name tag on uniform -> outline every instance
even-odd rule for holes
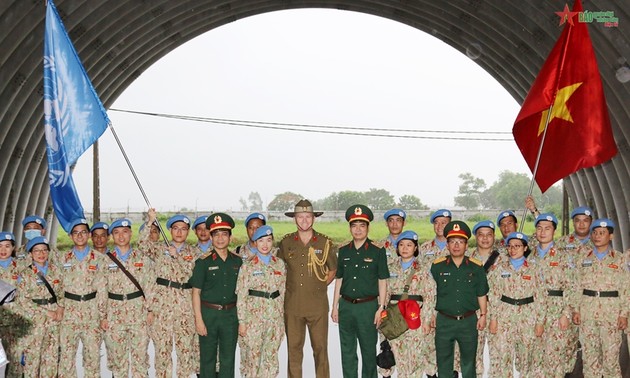
[[[117,264],[113,263],[112,263],[108,265],[108,267],[110,270],[114,270],[118,269],[118,268]]]
[[[72,263],[64,263],[63,266],[64,269],[70,269],[72,267]]]
[[[432,251],[427,251],[425,255],[429,256],[430,255],[434,255],[435,253],[435,252],[431,250]]]
[[[449,272],[441,272],[440,275],[443,276],[449,276],[452,274]]]
[[[219,268],[219,266],[211,266],[207,269],[211,271],[212,270],[218,270]]]
[[[398,274],[396,273],[390,273],[390,278],[397,278],[398,276]]]
[[[264,272],[262,271],[255,271],[251,274],[254,276],[260,276],[264,275]]]
[[[568,249],[575,249],[576,245],[575,247],[575,244],[571,243],[572,244],[567,244],[566,247]]]
[[[373,260],[372,258],[364,258],[364,262],[370,263],[374,261]]]
[[[36,284],[39,285],[43,285],[43,281],[42,280],[38,278],[36,281]]]
[[[511,273],[509,272],[505,272],[505,271],[501,273],[501,277],[503,278],[507,278],[511,277]]]
[[[592,260],[584,260],[582,263],[582,267],[588,267],[592,266],[593,262]]]
[[[386,255],[387,257],[391,257],[392,255],[391,251],[390,250],[386,250]]]
[[[344,261],[349,261],[350,259],[351,258],[347,257],[342,260]]]

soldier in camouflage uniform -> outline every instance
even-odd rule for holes
[[[22,375],[22,368],[20,360],[22,353],[20,349],[20,341],[24,336],[28,328],[28,324],[25,320],[18,312],[16,308],[16,304],[13,302],[0,306],[0,338],[4,347],[9,364],[8,366],[7,377],[17,377]],[[0,279],[14,287],[18,287],[19,277],[19,269],[16,260],[12,256],[15,249],[15,238],[13,234],[9,232],[0,232]]]
[[[245,261],[254,257],[255,253],[253,251],[255,248],[255,243],[252,238],[255,231],[260,227],[266,224],[266,218],[263,214],[255,212],[249,215],[244,222],[248,238],[247,242],[237,247],[234,251],[235,254],[239,256]],[[274,250],[274,254],[276,253]]]
[[[195,260],[200,256],[199,249],[186,243],[190,228],[190,219],[184,215],[179,214],[168,219],[166,225],[170,232],[172,240],[169,247],[162,243],[157,242],[153,243],[149,242],[149,233],[144,231],[140,236],[143,242],[138,249],[153,262],[154,272],[157,278],[151,308],[154,314],[153,323],[149,329],[149,333],[155,348],[155,368],[157,377],[172,377],[173,373],[172,352],[174,348],[177,358],[177,366],[176,377],[188,377],[198,371],[198,353],[191,299],[191,287],[188,282],[193,270]],[[156,209],[149,209],[147,224],[153,224],[157,218]]]
[[[468,251],[467,255],[482,262],[486,274],[495,269],[497,265],[501,262],[502,256],[499,251],[495,248],[495,224],[488,220],[477,222],[473,229],[473,234],[476,240],[476,248]],[[482,376],[485,370],[483,354],[486,342],[488,345],[491,366],[488,367],[488,374],[495,370],[493,369],[498,363],[498,359],[492,359],[494,350],[493,343],[493,338],[489,336],[487,328],[478,332],[478,343],[476,365],[477,376]],[[489,301],[488,307],[492,306]]]
[[[108,263],[103,255],[91,249],[88,245],[89,234],[87,221],[83,219],[78,219],[72,222],[69,235],[74,243],[74,247],[60,258],[59,262],[63,269],[63,275],[64,293],[58,303],[64,310],[64,315],[60,327],[60,343],[61,355],[59,367],[59,377],[77,377],[77,370],[75,364],[79,340],[83,343],[83,367],[86,377],[97,377],[100,373],[100,350],[102,339],[100,323],[105,317],[105,303],[107,296],[105,285],[105,276]]]
[[[446,237],[444,235],[444,227],[449,223],[452,218],[452,214],[449,210],[441,209],[434,212],[430,217],[430,221],[433,225],[435,235],[434,239],[424,242],[419,248],[419,255],[417,258],[420,263],[428,267],[432,264],[435,259],[448,254]]]
[[[512,232],[506,239],[506,247],[509,252],[509,257],[502,260],[495,269],[491,270],[488,275],[488,283],[490,288],[489,302],[493,304],[489,308],[489,332],[493,335],[490,359],[496,361],[488,375],[494,377],[513,377],[513,364],[518,356],[517,368],[521,377],[529,377],[534,375],[533,358],[536,338],[540,338],[544,330],[545,314],[544,300],[545,294],[534,266],[528,263],[524,255],[528,245],[528,237],[518,232]]]
[[[198,241],[196,246],[200,249],[201,253],[205,253],[212,249],[212,243],[209,230],[206,226],[206,221],[209,215],[201,215],[194,220],[192,228],[196,236]]]
[[[396,252],[396,241],[398,237],[403,231],[407,216],[404,210],[395,208],[388,211],[384,214],[384,219],[386,223],[389,233],[386,239],[379,242],[377,244],[385,249],[388,263],[388,265],[394,261],[398,261],[398,256]]]
[[[573,261],[567,251],[555,248],[553,236],[558,223],[557,218],[551,213],[539,214],[535,222],[538,245],[528,258],[528,262],[536,266],[542,287],[546,291],[545,304],[547,310],[546,317],[545,330],[537,348],[537,353],[534,357],[536,368],[543,371],[535,373],[545,377],[558,378],[573,370],[575,352],[577,347],[577,337],[576,328],[570,322],[572,315],[570,299],[572,294],[575,270]]]
[[[564,235],[555,243],[560,247],[575,255],[581,254],[578,250],[581,248],[588,250],[593,249],[593,244],[590,238],[590,229],[593,219],[593,211],[589,208],[584,206],[575,208],[571,213],[574,228],[574,232],[568,235]]]
[[[244,261],[239,273],[236,289],[237,299],[237,310],[239,322],[239,344],[241,352],[241,376],[248,378],[278,377],[279,371],[278,350],[284,337],[284,299],[286,280],[286,269],[283,260],[275,257],[273,253],[273,229],[266,225],[258,228],[252,236],[256,246],[252,250],[255,254],[254,258]]]
[[[109,264],[106,278],[107,296],[106,307],[99,311],[106,311],[106,319],[101,322],[101,326],[105,333],[104,339],[107,349],[108,367],[113,373],[114,377],[128,377],[130,370],[133,378],[147,377],[149,364],[148,357],[148,328],[153,320],[152,306],[155,281],[155,276],[151,269],[150,260],[137,250],[132,249],[130,242],[132,234],[130,219],[123,218],[114,221],[111,225],[109,230],[114,242],[114,249],[106,257]],[[141,290],[135,285],[109,256],[115,257],[139,283]],[[128,361],[131,354],[131,363]]]
[[[396,244],[398,257],[389,264],[388,295],[389,303],[397,303],[401,298],[406,284],[411,279],[408,290],[408,300],[417,301],[420,307],[421,327],[417,329],[409,329],[399,337],[389,341],[397,364],[391,369],[378,369],[384,377],[390,376],[396,371],[399,377],[416,378],[423,378],[423,371],[430,378],[436,377],[437,368],[435,358],[434,330],[430,327],[431,320],[434,315],[435,297],[435,283],[428,270],[424,269],[415,258],[418,254],[418,235],[412,231],[404,231],[397,238]]]
[[[628,322],[630,279],[624,263],[624,256],[618,251],[613,250],[611,245],[615,224],[609,219],[598,219],[590,226],[593,249],[580,249],[576,264],[576,289],[574,293],[575,297],[572,301],[575,309],[573,316],[574,323],[579,325],[584,372],[584,378],[607,377],[621,377],[619,358],[622,332],[627,328]]]
[[[25,250],[31,254],[32,264],[22,271],[17,289],[17,302],[16,306],[20,314],[30,322],[31,326],[21,345],[23,353],[24,371],[25,377],[32,377],[53,378],[57,376],[58,369],[59,325],[64,310],[57,303],[63,292],[62,273],[58,267],[49,262],[49,245],[47,239],[41,236],[36,236],[26,244]],[[45,285],[44,280],[48,282],[54,293],[54,297]]]
[[[31,215],[24,218],[21,223],[22,223],[24,235],[27,242],[36,237],[41,236],[45,236],[47,221],[43,218],[35,215]],[[25,268],[31,264],[31,255],[27,252],[26,243],[16,250],[15,257],[20,270]],[[54,251],[50,251],[49,258],[53,260]]]
[[[90,229],[90,235],[92,242],[93,250],[104,254],[109,251],[107,244],[109,240],[109,231],[108,233],[109,225],[104,222],[96,222]]]
[[[508,253],[505,243],[505,238],[511,233],[517,231],[518,227],[518,221],[516,216],[514,212],[510,210],[505,210],[498,215],[496,224],[499,229],[501,233],[501,238],[496,240],[495,244],[495,248],[499,251],[502,256],[506,256]]]

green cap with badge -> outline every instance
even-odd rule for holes
[[[358,204],[349,207],[345,213],[345,217],[348,222],[351,222],[360,220],[369,223],[373,220],[374,217],[372,212],[367,206]]]
[[[234,228],[235,224],[234,219],[227,214],[223,213],[214,213],[209,216],[206,220],[206,226],[211,232],[215,230],[224,229],[230,230]]]
[[[444,231],[444,235],[447,239],[451,237],[460,237],[464,238],[468,240],[471,235],[471,231],[468,225],[462,221],[456,220],[450,222],[445,226]]]

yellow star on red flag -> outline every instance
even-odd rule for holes
[[[552,108],[552,112],[549,118],[549,124],[555,117],[573,123],[573,119],[566,104],[569,99],[572,95],[583,83],[579,82],[560,89],[557,94]],[[540,136],[544,131],[549,111],[545,109],[542,113],[537,136]]]

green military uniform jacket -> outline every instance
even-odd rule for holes
[[[189,284],[193,287],[201,290],[200,297],[201,300],[212,304],[224,305],[236,302],[237,298],[236,293],[236,285],[239,271],[242,264],[242,259],[228,251],[225,262],[214,249],[211,251],[201,256],[195,263],[192,276],[189,280]]]
[[[328,272],[337,269],[337,249],[333,243],[328,237],[313,230],[313,235],[306,245],[302,243],[297,232],[288,234],[280,241],[277,256],[285,262],[287,270],[285,305],[285,313],[297,316],[305,316],[323,314],[327,314],[329,308],[327,290],[328,285],[327,278]]]
[[[346,296],[355,299],[371,296],[378,296],[378,279],[388,279],[390,276],[387,264],[387,259],[385,249],[377,246],[371,240],[367,239],[364,244],[357,249],[352,241],[339,249],[338,265],[336,275],[337,278],[343,278],[340,292],[342,296]]]
[[[478,298],[487,294],[489,290],[488,282],[484,268],[480,261],[464,256],[463,260],[459,267],[454,264],[450,256],[436,259],[431,267],[431,272],[436,282],[437,289],[436,310],[454,316],[461,315],[469,311],[475,311],[479,309]]]

